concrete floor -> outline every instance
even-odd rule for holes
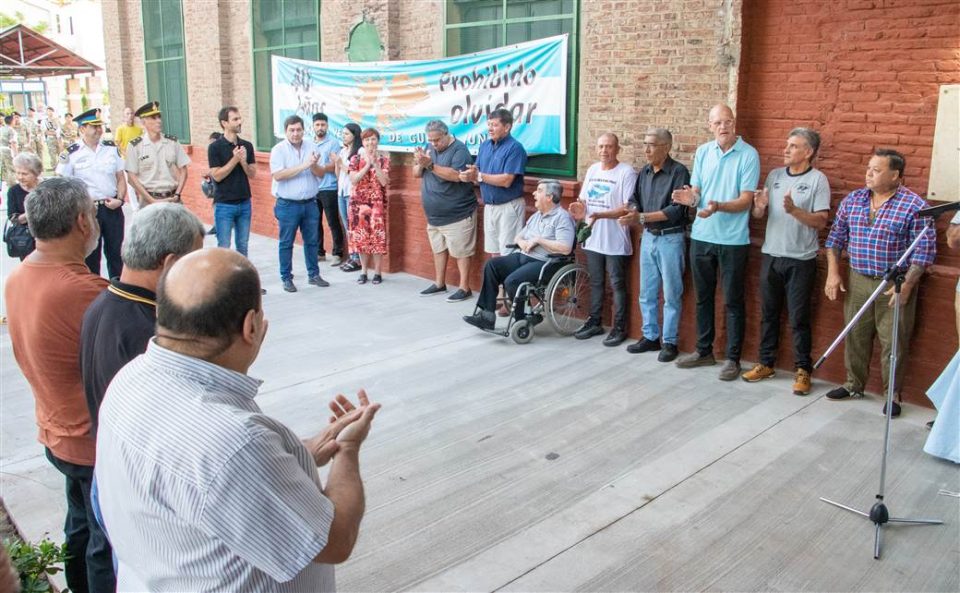
[[[252,256],[270,293],[264,299],[271,332],[251,374],[266,380],[258,400],[263,409],[306,437],[326,423],[326,401],[337,392],[353,393],[362,386],[383,407],[361,456],[368,508],[354,557],[336,570],[341,591],[635,591],[960,591],[960,499],[937,494],[940,489],[960,491],[960,468],[921,452],[932,410],[908,405],[893,427],[886,495],[892,516],[943,518],[945,526],[886,528],[882,561],[872,559],[873,527],[868,521],[819,501],[821,495],[867,509],[877,491],[883,427],[879,398],[836,403],[821,397],[832,386],[815,380],[813,395],[796,398],[786,375],[758,384],[718,382],[715,368],[680,370],[647,356],[602,347],[600,338],[582,342],[543,331],[527,346],[480,332],[459,321],[473,303],[447,304],[442,297],[419,298],[417,292],[429,282],[404,274],[387,275],[382,286],[355,285],[356,275],[320,267],[332,286],[323,290],[306,284],[301,253],[293,258],[300,292],[288,295],[280,289],[274,240],[252,237]],[[32,396],[13,359],[5,327],[0,334],[0,494],[21,530],[30,538],[60,537],[64,505],[62,478],[44,459],[35,431]],[[16,264],[3,257],[3,277]]]

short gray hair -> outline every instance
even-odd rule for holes
[[[196,216],[180,204],[163,202],[151,205],[140,210],[134,218],[122,246],[121,255],[124,265],[135,270],[155,270],[161,267],[167,255],[182,256],[193,251],[195,242],[206,234],[203,225]]]
[[[796,136],[804,139],[813,152],[811,159],[817,155],[821,141],[820,136],[818,132],[809,128],[803,127],[798,127],[791,130],[787,138]]]
[[[645,135],[650,135],[654,136],[662,143],[669,144],[672,148],[672,143],[673,139],[672,134],[668,129],[664,128],[654,127],[650,127],[645,133]]]
[[[554,204],[558,204],[560,203],[563,190],[561,183],[557,180],[553,179],[543,179],[538,182],[538,187],[543,185],[545,194],[550,195]]]
[[[37,155],[29,152],[20,152],[13,160],[13,168],[25,168],[38,176],[42,174],[43,169],[41,160]]]
[[[72,231],[79,216],[86,213],[93,213],[92,202],[84,182],[79,179],[71,177],[55,177],[41,182],[31,193],[25,203],[25,209],[29,228],[34,237],[39,240],[52,240],[68,236]]]
[[[444,122],[440,120],[430,120],[426,125],[425,130],[427,133],[432,132],[439,132],[442,134],[447,135],[449,132],[448,126]]]

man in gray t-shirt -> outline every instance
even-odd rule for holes
[[[435,283],[420,292],[421,296],[431,296],[448,292],[445,281],[448,255],[456,260],[460,278],[460,288],[447,298],[447,302],[458,302],[471,298],[472,294],[468,284],[471,259],[475,252],[477,200],[472,183],[460,181],[459,173],[474,161],[465,145],[451,135],[445,123],[435,119],[426,125],[428,145],[425,149],[418,147],[414,155],[414,176],[421,179],[421,191],[423,207],[427,220],[427,233],[434,256],[435,272]]]
[[[784,167],[773,170],[768,175],[764,188],[756,194],[751,212],[756,219],[768,215],[760,275],[762,311],[759,364],[741,376],[745,381],[754,382],[773,377],[778,348],[781,311],[786,300],[793,337],[796,374],[792,393],[805,396],[810,392],[812,367],[811,348],[811,299],[817,270],[818,232],[826,226],[830,204],[830,191],[827,179],[823,173],[813,168],[812,163],[820,144],[819,133],[806,128],[796,128],[790,132],[784,152]]]

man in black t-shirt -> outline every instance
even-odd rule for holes
[[[215,182],[214,205],[214,221],[218,247],[230,248],[231,236],[235,228],[234,241],[236,250],[247,257],[248,252],[248,243],[251,221],[251,192],[249,180],[256,176],[254,149],[251,143],[238,137],[243,123],[238,107],[226,106],[221,109],[218,116],[220,124],[224,131],[223,136],[208,146],[208,160],[211,176]]]
[[[98,412],[109,383],[121,368],[146,350],[148,342],[155,334],[157,286],[162,273],[181,257],[203,246],[204,228],[199,219],[179,203],[161,202],[140,211],[133,220],[122,247],[123,269],[119,278],[113,278],[109,287],[92,302],[84,314],[80,339],[80,359],[82,379],[94,435],[98,424]]]

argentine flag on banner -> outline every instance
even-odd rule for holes
[[[276,138],[284,138],[283,120],[296,113],[305,119],[308,130],[313,113],[322,112],[328,116],[332,133],[338,135],[345,124],[355,122],[363,128],[374,127],[380,132],[382,150],[408,152],[426,143],[425,125],[432,120],[441,120],[474,154],[487,137],[486,122],[489,111],[502,108],[510,110],[514,119],[512,135],[523,144],[529,154],[566,154],[567,34],[496,49],[436,60],[352,63],[329,63],[272,56],[273,127]]]

